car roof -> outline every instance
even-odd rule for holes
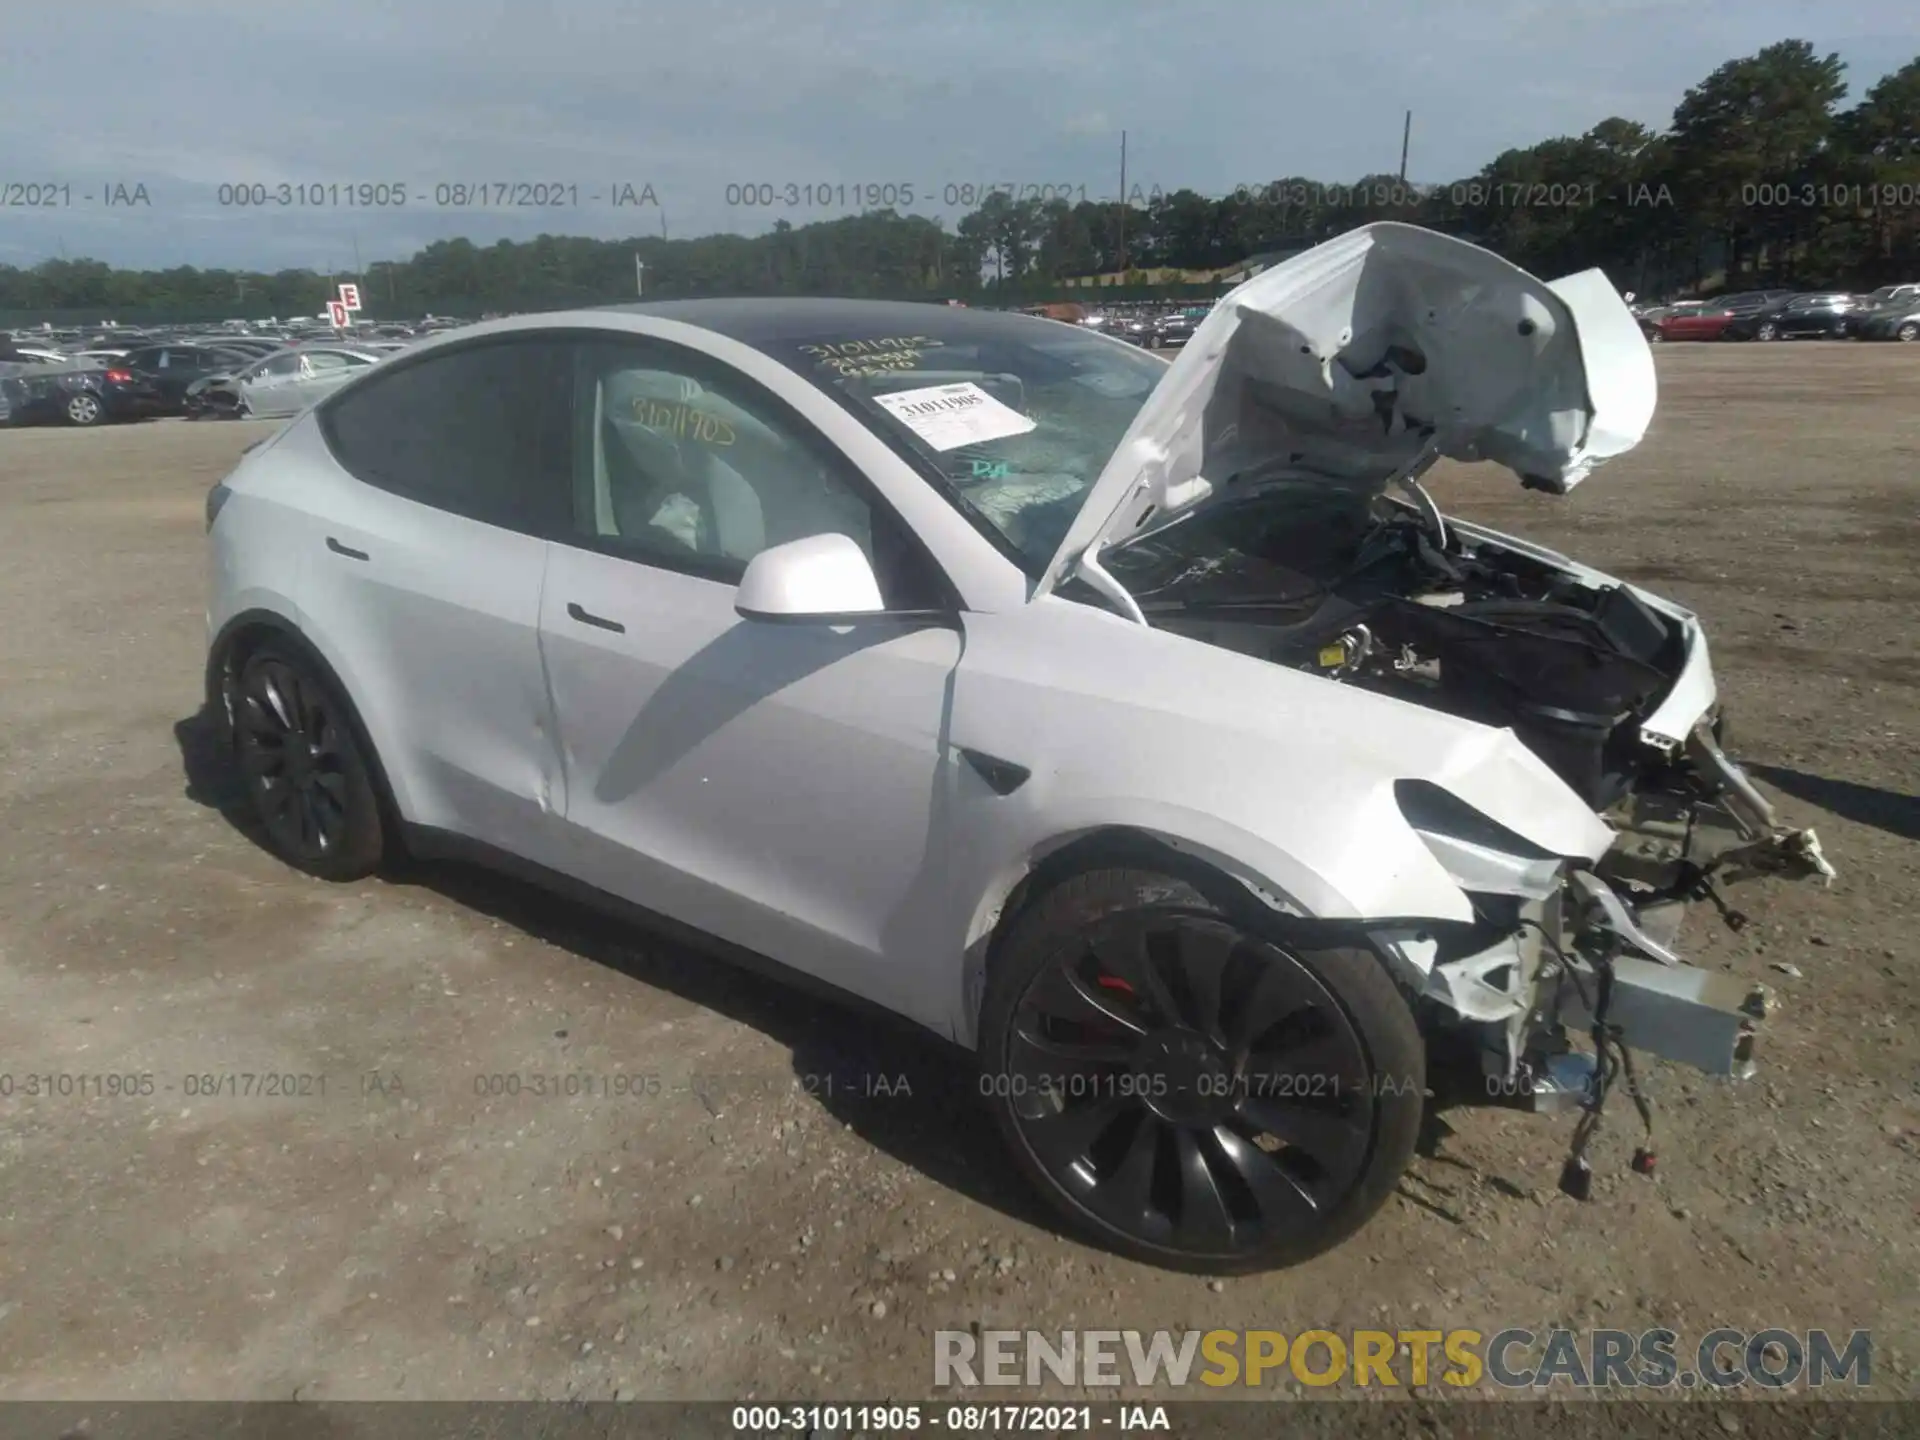
[[[812,297],[729,297],[721,298],[629,303],[595,308],[603,311],[655,317],[703,328],[759,349],[786,343],[812,341],[823,335],[842,334],[851,339],[914,334],[927,324],[938,323],[944,336],[953,339],[1004,337],[1013,326],[1038,334],[1057,335],[1058,321],[1023,314],[920,302]]]

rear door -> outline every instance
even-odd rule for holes
[[[148,375],[164,400],[171,404],[178,404],[183,398],[187,386],[207,370],[209,357],[204,350],[176,345],[166,347],[158,352],[157,366],[149,369]]]
[[[409,819],[550,864],[560,777],[537,635],[551,511],[565,512],[567,472],[564,402],[552,345],[519,337],[455,347],[383,374],[378,381],[340,395],[316,414],[317,429],[345,477],[310,484],[319,524],[304,545],[310,613],[355,675],[349,682],[385,717],[378,743]]]
[[[1669,338],[1687,340],[1703,338],[1724,328],[1728,317],[1722,312],[1695,312],[1671,315],[1663,324]]]
[[[244,376],[236,386],[241,402],[249,413],[258,418],[270,418],[295,414],[305,407],[298,399],[298,387],[303,374],[302,357],[297,353],[281,353],[270,357]]]
[[[301,408],[313,404],[339,388],[370,362],[344,352],[317,350],[305,353],[303,369],[297,388]]]

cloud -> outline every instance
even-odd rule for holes
[[[208,0],[122,0],[112,25],[74,26],[58,6],[13,7],[0,72],[0,127],[14,168],[75,187],[143,181],[155,198],[147,214],[109,214],[96,205],[0,217],[8,255],[93,254],[120,264],[297,265],[400,257],[431,238],[658,234],[660,217],[598,204],[484,211],[434,203],[437,186],[546,181],[604,195],[615,182],[654,186],[675,236],[832,217],[841,186],[906,183],[937,198],[949,184],[1036,182],[1114,193],[1119,129],[1129,132],[1128,184],[1215,193],[1293,173],[1340,181],[1398,166],[1402,111],[1412,109],[1415,178],[1455,179],[1511,147],[1586,129],[1612,113],[1662,128],[1683,91],[1723,61],[1798,34],[1855,62],[1853,94],[1920,51],[1920,19],[1907,0],[1836,0],[1811,13],[1797,0],[1317,0],[1258,7],[1236,0],[1111,0],[1097,8],[1005,0],[926,8],[894,0],[706,0],[673,6],[636,0],[476,0],[455,7],[335,0],[324,6],[233,6]],[[407,207],[222,205],[222,185],[335,185],[406,184]],[[748,184],[781,187],[777,207],[728,204]]]

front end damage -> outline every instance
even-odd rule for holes
[[[1474,904],[1473,925],[1391,928],[1373,933],[1389,960],[1417,982],[1429,1025],[1469,1038],[1488,1095],[1546,1113],[1577,1112],[1580,1117],[1560,1186],[1583,1200],[1592,1184],[1586,1153],[1610,1094],[1624,1088],[1646,1128],[1633,1168],[1650,1174],[1654,1165],[1651,1105],[1633,1070],[1635,1052],[1676,1062],[1717,1077],[1746,1079],[1754,1072],[1758,1025],[1772,1010],[1766,987],[1686,964],[1674,946],[1688,902],[1706,901],[1732,930],[1744,929],[1747,918],[1724,897],[1722,888],[1752,878],[1834,878],[1814,831],[1784,828],[1767,800],[1721,748],[1717,720],[1703,718],[1642,782],[1603,814],[1618,839],[1592,866],[1554,858],[1417,781],[1398,786],[1406,819]]]
[[[1275,267],[1224,298],[1149,398],[1070,525],[1038,588],[1069,580],[1132,621],[1506,732],[1552,775],[1469,787],[1444,755],[1407,756],[1395,794],[1402,815],[1465,899],[1472,919],[1383,921],[1372,938],[1421,1006],[1426,1030],[1473,1039],[1491,1092],[1582,1115],[1564,1184],[1584,1193],[1586,1143],[1617,1080],[1651,1122],[1631,1069],[1636,1049],[1727,1077],[1747,1074],[1766,998],[1726,976],[1686,966],[1673,949],[1683,908],[1706,901],[1736,930],[1745,922],[1721,891],[1741,878],[1833,875],[1812,832],[1789,830],[1723,748],[1717,690],[1701,625],[1688,610],[1547,549],[1443,514],[1421,481],[1440,460],[1497,462],[1529,489],[1563,496],[1642,439],[1657,407],[1657,373],[1637,320],[1598,270],[1546,283],[1465,242],[1405,225],[1364,226]]]

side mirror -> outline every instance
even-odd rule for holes
[[[735,612],[749,620],[829,622],[882,612],[885,607],[876,576],[866,555],[852,538],[838,533],[823,533],[765,549],[750,561],[736,593]]]

